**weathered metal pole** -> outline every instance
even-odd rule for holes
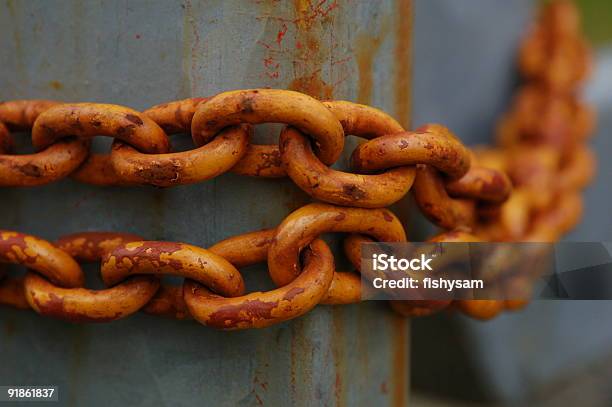
[[[158,103],[193,96],[207,96],[226,90],[253,87],[292,88],[318,97],[352,100],[382,108],[408,127],[410,114],[411,0],[354,0],[166,1],[136,2],[121,0],[98,3],[52,0],[33,0],[26,2],[8,1],[0,6],[0,54],[3,65],[0,83],[1,99],[45,98],[72,101],[97,101],[126,105],[140,110]],[[407,321],[392,314],[383,303],[335,307],[321,306],[304,317],[269,329],[240,332],[221,332],[190,322],[173,321],[142,315],[106,325],[72,325],[39,317],[33,312],[0,309],[1,384],[59,384],[60,400],[69,405],[102,405],[209,404],[220,405],[406,405],[409,385],[409,334]],[[129,231],[153,239],[164,239],[206,246],[232,235],[277,224],[290,212],[311,199],[289,181],[269,181],[226,175],[205,183],[166,189],[142,188],[99,188],[66,181],[36,189],[3,189],[0,193],[1,228],[14,229],[52,239],[67,233],[89,230]],[[265,286],[266,272],[246,271],[248,288]],[[277,137],[261,133],[258,141]],[[354,142],[350,142],[344,156],[348,157]],[[399,217],[407,215],[400,204]]]

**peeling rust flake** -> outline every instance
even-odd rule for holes
[[[385,220],[385,221],[390,222],[394,221],[393,220],[393,216],[388,213],[388,212],[383,210],[382,213]]]
[[[367,197],[367,193],[356,185],[344,185],[343,188],[343,192],[350,197],[355,200],[361,200]]]
[[[125,117],[127,120],[133,123],[138,126],[142,126],[144,124],[142,119],[139,117],[133,114],[126,114]]]
[[[38,311],[42,314],[49,317],[59,319],[73,323],[91,323],[96,322],[101,323],[114,321],[121,316],[121,313],[116,313],[116,315],[109,317],[106,316],[94,317],[76,312],[67,310],[65,306],[64,299],[53,293],[48,293],[48,301],[41,300],[31,292],[31,295]]]
[[[161,257],[164,255],[170,255],[183,249],[183,244],[172,242],[147,242],[135,248],[130,244],[117,248],[112,252],[111,257],[115,257],[117,266],[123,269],[127,263],[128,264],[131,266],[127,269],[132,269],[136,266],[138,262],[145,260],[154,260],[162,262]],[[164,261],[164,263],[178,269],[182,267],[182,263],[175,261]]]
[[[255,101],[253,97],[245,97],[240,103],[239,108],[238,110],[242,113],[247,114],[254,113],[255,111]]]
[[[289,301],[293,300],[296,296],[304,292],[305,290],[304,288],[300,287],[293,287],[283,296],[283,300]]]
[[[37,165],[31,164],[24,164],[26,165],[17,166],[17,168],[20,172],[26,176],[36,178],[43,176],[43,170],[39,167]]]
[[[244,323],[250,324],[257,320],[273,319],[272,312],[278,306],[278,302],[266,302],[258,300],[248,300],[240,304],[224,306],[217,311],[211,314],[207,323],[209,325],[224,328],[229,328],[238,327]]]

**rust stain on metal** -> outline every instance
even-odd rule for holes
[[[303,92],[317,98],[324,99],[328,99],[333,97],[333,86],[326,83],[320,78],[320,70],[317,70],[309,76],[304,76],[296,78],[289,83],[288,88],[294,90]]]
[[[297,319],[291,325],[291,342],[290,346],[291,350],[291,403],[287,404],[300,405],[303,400],[310,400],[314,398],[320,397],[320,394],[313,393],[312,383],[314,375],[312,354],[315,350],[308,333],[309,329],[307,321],[303,319]]]
[[[269,346],[268,342],[262,341],[263,347],[260,345],[256,351],[254,357],[255,362],[254,365],[255,367],[253,375],[252,387],[252,391],[258,401],[261,405],[265,405],[266,397],[270,385],[267,379],[268,374],[270,373],[269,352],[267,352],[267,346]]]
[[[254,320],[269,319],[273,318],[272,312],[279,306],[279,302],[266,302],[258,300],[252,300],[236,305],[230,305],[219,308],[218,310],[210,315],[208,323],[212,326],[217,326],[227,328],[237,327],[242,323],[250,323]]]
[[[386,381],[382,381],[380,385],[380,392],[383,394],[388,394],[388,388],[387,383]]]
[[[284,4],[277,2],[262,2],[263,7],[262,14],[256,19],[278,24],[271,38],[260,40],[256,43],[264,48],[263,65],[263,75],[272,80],[280,80],[283,84],[287,83],[288,78],[282,78],[285,72],[290,70],[291,79],[287,85],[289,89],[300,91],[318,98],[333,98],[334,88],[340,81],[333,83],[333,74],[334,66],[346,63],[349,59],[344,58],[336,59],[334,54],[336,46],[333,30],[333,24],[336,12],[340,7],[340,3],[336,0],[295,0],[284,15]],[[323,39],[324,34],[330,36],[331,40]],[[323,69],[329,67],[329,72]]]
[[[335,402],[336,406],[343,406],[347,405],[346,395],[347,397],[346,386],[343,380],[343,377],[348,376],[346,361],[346,353],[343,345],[345,337],[345,326],[344,321],[346,317],[343,309],[339,307],[334,307],[331,309],[332,319],[332,327],[333,339],[331,343],[332,352],[335,374],[334,392]]]
[[[362,34],[357,38],[355,47],[356,49],[356,59],[359,75],[359,85],[357,98],[357,102],[363,104],[371,104],[373,87],[373,65],[376,54],[389,32],[391,25],[388,17],[384,17],[381,23],[381,30],[376,36],[368,32]]]
[[[411,102],[411,87],[410,83],[411,79],[411,66],[412,52],[411,45],[412,35],[412,0],[397,0],[397,10],[396,15],[397,21],[395,25],[396,29],[395,36],[395,70],[394,89],[395,107],[394,116],[404,128],[410,128]]]
[[[324,27],[329,26],[333,23],[333,12],[340,4],[336,1],[327,2],[319,1],[314,3],[310,0],[295,0],[294,4],[295,16],[295,48],[293,57],[294,65],[293,80],[289,85],[290,89],[297,90],[318,98],[331,98],[333,94],[333,86],[326,83],[321,77],[322,66],[329,57],[331,50],[328,43],[321,41]]]
[[[391,352],[392,362],[391,360],[392,372],[391,376],[392,398],[392,406],[405,406],[407,403],[407,388],[409,384],[409,363],[407,363],[408,357],[408,348],[409,344],[408,331],[408,320],[399,316],[393,315],[393,325],[392,344],[393,352]]]
[[[49,86],[54,90],[58,91],[63,89],[64,87],[64,86],[60,81],[54,80],[49,82]]]

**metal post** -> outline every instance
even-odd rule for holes
[[[352,100],[382,108],[408,126],[410,113],[411,0],[358,1],[340,0],[248,1],[137,1],[119,0],[97,3],[61,0],[8,1],[0,6],[0,54],[3,65],[0,86],[2,99],[45,98],[72,101],[95,101],[121,104],[140,109],[169,100],[214,94],[224,90],[255,87],[292,88],[318,97]],[[320,306],[303,318],[267,329],[241,332],[220,332],[196,324],[141,315],[105,325],[74,325],[38,317],[32,312],[2,309],[0,319],[0,382],[7,384],[59,384],[61,402],[70,405],[157,405],[161,404],[266,405],[407,405],[410,336],[407,321],[392,314],[384,304],[369,304],[339,307]],[[91,187],[70,180],[34,189],[4,189],[0,191],[0,227],[35,234],[52,240],[65,233],[89,230],[129,231],[149,238],[188,242],[205,247],[228,236],[277,224],[290,212],[311,199],[288,181],[269,181],[226,175],[205,183],[168,189]],[[248,288],[266,286],[267,276],[263,270],[246,270]],[[277,138],[261,131],[258,142]],[[98,142],[98,148],[108,148],[107,142]],[[406,216],[401,204],[398,216]],[[345,160],[354,143],[347,146]]]

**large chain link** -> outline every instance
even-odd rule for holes
[[[60,238],[55,244],[19,232],[0,231],[0,262],[20,264],[31,269],[24,278],[5,277],[0,283],[0,303],[34,310],[40,314],[76,322],[96,322],[120,319],[142,310],[152,314],[195,319],[205,325],[226,329],[264,327],[300,316],[319,304],[346,304],[361,301],[361,280],[356,272],[336,272],[332,252],[318,236],[330,232],[350,233],[344,243],[344,253],[358,271],[360,266],[360,243],[374,241],[406,242],[403,225],[386,207],[403,198],[411,189],[421,212],[445,231],[429,241],[555,241],[578,222],[582,206],[580,191],[594,175],[595,159],[585,143],[595,124],[594,111],[579,99],[578,90],[591,68],[590,51],[580,31],[579,16],[571,2],[560,0],[547,4],[520,48],[519,67],[525,81],[498,128],[499,147],[468,149],[447,127],[432,123],[408,132],[390,116],[372,107],[345,101],[320,101],[301,93],[271,88],[225,92],[209,98],[192,98],[158,105],[142,112],[118,105],[27,100],[0,103],[0,186],[31,186],[47,184],[68,176],[91,185],[151,185],[163,187],[202,182],[229,171],[246,176],[272,178],[287,177],[319,202],[305,206],[292,213],[276,228],[231,237],[206,249],[181,243],[149,241],[134,235],[118,233],[80,233]],[[392,308],[406,316],[425,316],[444,309],[456,309],[476,318],[489,319],[503,310],[522,309],[524,301],[392,301]],[[267,261],[271,279],[278,289],[247,294],[238,268]],[[277,145],[250,145],[254,125],[268,122],[285,123]],[[353,173],[331,169],[343,151],[345,134],[368,139],[351,154]],[[101,262],[101,275],[108,289],[86,290],[79,262]],[[13,142],[10,131],[31,131],[36,154],[12,156]],[[170,153],[169,134],[190,133],[196,148],[185,152]],[[89,154],[90,138],[101,135],[114,138],[110,154]],[[183,287],[160,284],[161,274],[185,277]]]

